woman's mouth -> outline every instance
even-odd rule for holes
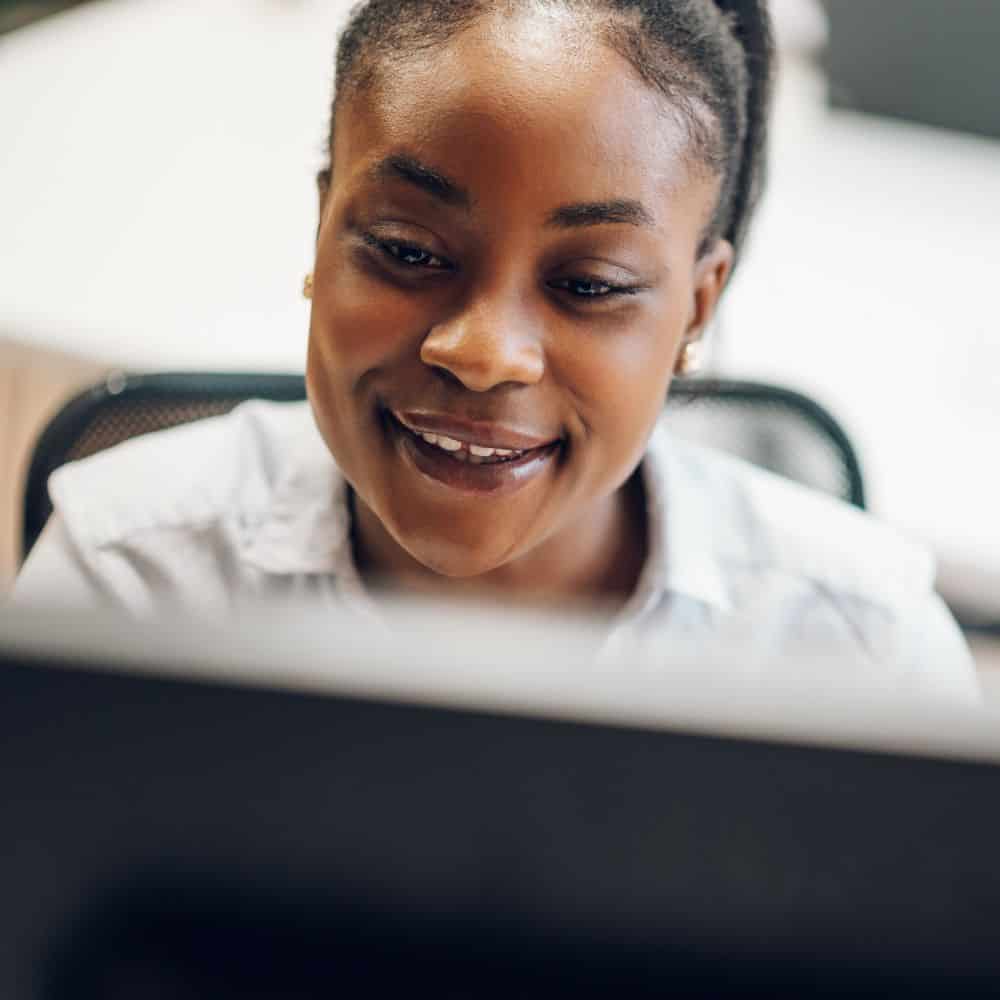
[[[506,494],[525,485],[543,471],[555,457],[561,440],[507,430],[493,425],[461,422],[446,416],[426,414],[414,416],[388,411],[388,428],[404,459],[420,473],[451,489],[474,494]]]
[[[424,432],[410,431],[416,434],[426,443],[436,447],[455,460],[477,464],[483,464],[509,461],[522,457],[525,451],[498,448],[462,441],[443,435],[437,435]]]

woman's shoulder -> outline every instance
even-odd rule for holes
[[[933,591],[936,564],[929,550],[880,519],[840,499],[798,483],[719,450],[683,441],[663,431],[650,443],[660,468],[667,508],[682,514],[676,530],[696,532],[712,555],[731,574],[749,576],[768,574],[794,578],[832,593],[888,608],[910,603],[916,595]]]
[[[239,405],[231,413],[136,437],[81,461],[71,462],[55,471],[48,482],[54,510],[80,545],[111,546],[143,532],[177,529],[190,531],[220,518],[250,515],[268,503],[277,482],[289,474],[289,466],[306,440],[317,435],[307,403],[278,403],[256,400]]]
[[[842,501],[721,452],[682,441],[662,431],[655,435],[648,454],[659,473],[664,578],[674,594],[686,594],[717,612],[709,618],[722,638],[744,651],[756,647],[766,655],[798,652],[843,654],[848,663],[859,653],[867,663],[889,671],[894,682],[920,692],[976,697],[977,688],[972,660],[958,627],[934,587],[935,565],[930,552],[886,523]]]
[[[84,460],[65,465],[49,478],[53,515],[26,562],[15,587],[15,598],[25,603],[59,602],[74,605],[108,601],[140,615],[167,604],[185,607],[198,614],[228,613],[241,602],[284,591],[288,576],[334,571],[348,546],[342,490],[344,481],[316,429],[308,404],[253,401],[241,405],[228,414],[133,439]]]

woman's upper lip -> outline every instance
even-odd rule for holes
[[[558,440],[558,435],[546,434],[530,431],[499,422],[468,419],[452,414],[413,410],[391,410],[399,422],[413,431],[446,436],[468,444],[478,444],[489,447],[520,451],[546,446]]]

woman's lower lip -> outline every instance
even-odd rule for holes
[[[519,489],[535,478],[554,460],[559,446],[558,442],[528,451],[517,458],[500,462],[476,464],[454,458],[442,449],[428,443],[393,419],[389,419],[389,430],[405,460],[412,463],[420,473],[452,489],[465,493],[485,495],[504,495]]]

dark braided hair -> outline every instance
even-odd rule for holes
[[[767,123],[771,89],[773,43],[766,0],[507,0],[505,8],[557,5],[598,15],[593,27],[602,39],[627,60],[647,83],[663,93],[684,118],[696,155],[723,179],[719,202],[704,238],[702,252],[722,236],[739,251],[764,183]],[[376,82],[380,70],[441,46],[496,6],[496,0],[365,0],[355,8],[341,36],[336,58],[336,84],[328,149],[332,150],[336,111],[344,96],[368,89]],[[329,182],[329,166],[320,175],[321,182]]]

